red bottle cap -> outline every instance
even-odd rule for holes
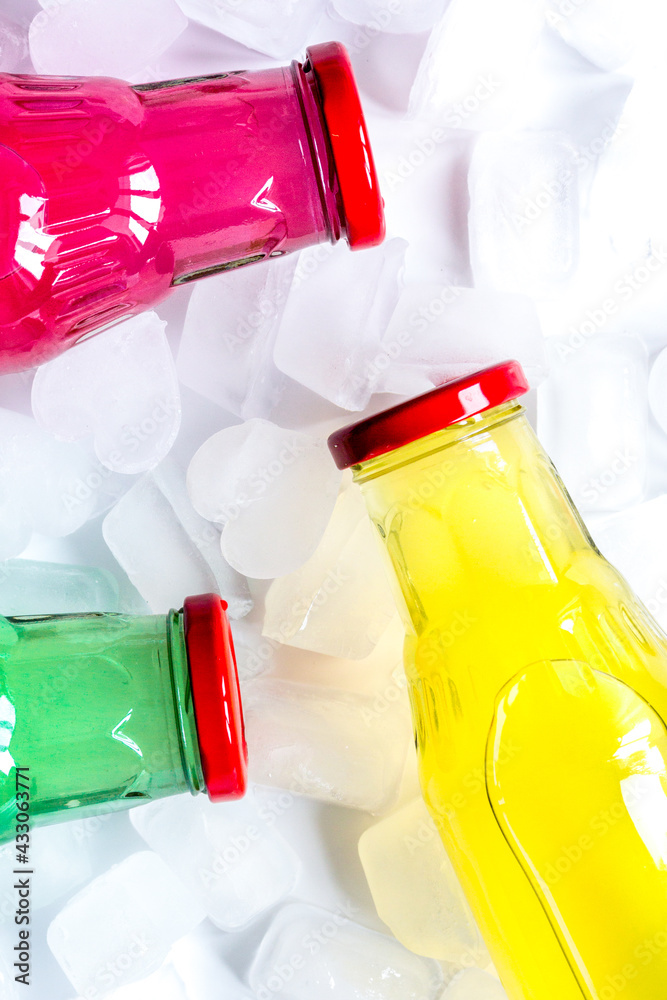
[[[192,690],[196,724],[204,778],[209,798],[213,801],[243,797],[247,786],[247,750],[237,669],[231,632],[226,613],[227,605],[217,594],[207,594],[187,598],[184,602],[184,627]]]
[[[437,388],[357,423],[342,428],[329,437],[328,444],[337,466],[342,469],[371,459],[438,431],[459,421],[509,401],[527,392],[530,388],[519,362],[507,361],[449,382]]]
[[[360,99],[348,53],[340,42],[328,42],[308,47],[306,54],[318,84],[323,114],[327,129],[340,190],[347,241],[351,249],[361,249],[381,244],[385,235],[384,207]]]

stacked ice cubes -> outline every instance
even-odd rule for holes
[[[622,569],[651,612],[667,624],[667,320],[664,165],[658,121],[666,93],[659,44],[664,14],[658,0],[561,5],[553,0],[289,0],[39,0],[7,0],[0,23],[0,69],[119,75],[139,83],[266,67],[303,55],[305,46],[330,37],[347,42],[362,88],[387,211],[390,238],[378,249],[351,254],[343,242],[208,279],[31,373],[0,377],[0,589],[4,614],[137,609],[163,614],[190,593],[216,591],[229,602],[246,706],[253,790],[246,801],[221,805],[186,797],[154,802],[125,815],[40,830],[33,841],[37,868],[34,1000],[72,1000],[73,994],[116,1000],[268,1000],[273,997],[345,1000],[501,1000],[505,996],[416,784],[406,684],[400,663],[401,631],[373,532],[356,489],[334,469],[324,443],[333,427],[510,355],[520,359],[539,394],[528,409],[603,552]],[[12,997],[5,945],[10,900],[0,892],[0,985]],[[398,77],[411,91],[407,117],[396,111],[385,81]]]

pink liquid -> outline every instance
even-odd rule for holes
[[[0,75],[0,373],[25,369],[44,362],[87,335],[160,301],[175,284],[340,237],[341,229],[337,184],[311,71],[295,64],[290,67],[133,87],[112,79]]]

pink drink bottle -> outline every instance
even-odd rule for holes
[[[44,362],[84,338],[163,299],[174,285],[344,236],[352,249],[376,245],[384,236],[383,207],[361,106],[347,52],[338,42],[308,48],[306,63],[255,72],[242,72],[134,86],[113,79],[11,75],[0,75],[0,372],[18,371]]]

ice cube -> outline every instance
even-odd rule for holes
[[[500,5],[494,0],[451,0],[442,19],[433,30],[414,83],[410,99],[410,114],[417,118],[435,118],[445,126],[473,129],[505,127],[514,115],[513,95],[521,90],[521,80],[544,25],[543,0],[508,0]]]
[[[396,0],[333,0],[333,7],[340,16],[355,24],[369,26],[375,29],[391,33],[416,33],[425,31],[431,28],[443,14],[449,0],[412,0],[408,3],[396,3]]]
[[[617,126],[609,138],[601,154],[591,193],[589,213],[591,228],[614,254],[612,265],[614,276],[620,279],[613,290],[613,298],[632,307],[629,322],[635,324],[642,298],[654,288],[657,299],[662,300],[662,280],[652,281],[664,269],[667,241],[667,193],[662,182],[667,166],[667,149],[654,125],[655,116],[664,105],[667,94],[667,78],[664,62],[660,61],[645,68],[635,82]],[[665,344],[661,336],[663,324],[650,317],[645,329],[656,346]],[[596,303],[604,300],[604,294],[596,297]],[[623,199],[618,197],[619,189],[624,191]]]
[[[475,146],[469,173],[470,210],[469,219],[470,256],[475,285],[536,296],[553,294],[573,273],[577,262],[579,242],[579,219],[577,175],[573,168],[575,153],[568,141],[558,133],[540,132],[487,133],[480,136]]]
[[[376,703],[373,697],[326,687],[261,676],[246,683],[244,690],[244,709],[251,776],[255,781],[344,806],[376,813],[389,809],[397,797],[410,741],[410,725],[402,701]]]
[[[164,332],[166,324],[153,312],[147,312],[121,323],[97,337],[92,338],[44,365],[37,371],[32,390],[33,411],[38,423],[60,440],[73,441],[93,436],[95,451],[103,465],[113,471],[128,474],[144,472],[155,467],[171,448],[180,427],[181,406],[174,361]]]
[[[300,53],[324,10],[324,0],[245,0],[241,3],[237,0],[178,0],[179,5],[187,16],[212,28],[250,48],[278,59],[288,59]]]
[[[154,613],[165,613],[171,608],[180,608],[186,596],[225,590],[221,595],[228,603],[230,616],[238,616],[247,613],[252,605],[245,581],[232,571],[219,581],[213,569],[196,543],[189,534],[150,472],[135,484],[106,517],[102,526],[105,541],[132,582]]]
[[[169,455],[151,474],[153,480],[173,510],[189,538],[194,544],[212,572],[216,582],[216,591],[227,601],[229,614],[234,618],[241,618],[251,610],[252,602],[246,580],[241,576],[223,559],[220,547],[220,535],[217,528],[195,511],[187,492],[185,472]]]
[[[382,353],[381,340],[399,297],[401,275],[407,243],[395,237],[379,247],[352,255],[343,243],[333,247],[321,245],[302,251],[277,335],[274,356],[277,367],[291,378],[344,409],[361,410],[366,406],[378,382],[377,358]]]
[[[277,915],[262,941],[249,973],[249,982],[257,997],[273,994],[278,984],[294,1000],[323,1000],[326,996],[338,1000],[434,1000],[442,994],[443,974],[436,962],[416,956],[402,947],[396,940],[355,923],[340,911],[335,913],[306,904],[294,903],[286,906]]]
[[[228,411],[242,418],[268,417],[279,400],[286,380],[273,362],[273,350],[276,333],[287,299],[297,260],[296,255],[287,255],[271,262],[270,266],[239,268],[196,285],[189,303],[177,361],[178,374],[183,383]]]
[[[480,969],[473,968],[462,971],[454,978],[443,995],[441,1000],[507,1000],[507,995],[499,981],[495,977]]]
[[[359,854],[378,914],[401,943],[415,953],[455,964],[464,968],[474,963],[484,965],[489,961],[481,936],[435,825],[420,796],[365,831],[359,840]]]
[[[596,544],[604,556],[621,572],[637,595],[663,628],[667,632],[667,535],[664,528],[667,523],[667,495],[663,495],[604,518],[590,520],[588,524]]]
[[[232,631],[237,665],[239,676],[242,681],[250,679],[272,669],[276,650],[279,646],[279,641],[263,636],[260,624],[253,622],[239,621],[232,624]]]
[[[445,285],[415,283],[405,287],[382,341],[387,361],[381,384],[383,391],[414,396],[442,383],[511,357],[519,360],[532,386],[536,386],[544,379],[547,369],[545,349],[539,318],[533,300],[523,295]]]
[[[187,488],[194,507],[204,518],[222,525],[221,550],[228,563],[247,577],[272,578],[292,571],[309,558],[323,535],[337,496],[341,476],[333,467],[324,441],[298,431],[284,429],[259,417],[242,424],[223,429],[207,440],[199,449],[190,463],[187,475]]]
[[[341,493],[321,542],[309,560],[294,572],[273,581],[266,595],[263,634],[276,641],[341,658],[361,659],[370,654],[396,613],[394,603],[381,560],[381,552],[358,489],[352,486]]]
[[[607,335],[587,339],[570,336],[548,340],[552,374],[538,390],[538,434],[577,506],[584,511],[609,511],[628,506],[641,500],[644,494],[647,462],[647,356],[642,341],[628,334]]]
[[[214,924],[225,932],[239,931],[260,914],[284,898],[294,888],[300,869],[299,860],[280,835],[263,821],[261,812],[250,793],[239,802],[211,804],[204,796],[181,796],[157,801],[132,811],[131,818],[136,829],[152,849],[156,851],[197,898]]]
[[[0,559],[6,559],[21,553],[29,542],[33,531],[52,537],[61,537],[76,531],[95,513],[97,499],[96,490],[90,487],[89,479],[95,472],[94,466],[82,448],[76,444],[57,442],[31,418],[10,410],[0,409]]]
[[[140,6],[130,0],[67,0],[51,0],[31,23],[29,37],[32,60],[37,73],[109,76],[135,80],[150,71],[151,64],[174,42],[187,26],[187,20],[175,0],[142,0]]]
[[[0,564],[0,608],[3,615],[54,614],[118,611],[120,598],[118,584],[114,577],[105,570],[86,566],[42,562],[25,559],[12,559]]]
[[[562,38],[592,63],[605,70],[614,70],[626,64],[641,51],[648,53],[652,36],[665,31],[665,14],[663,5],[655,0],[636,0],[630,5],[624,0],[587,0],[583,3],[564,3],[560,0],[546,0],[546,21],[560,34]]]
[[[651,411],[660,427],[667,433],[667,347],[658,355],[652,365],[649,378],[648,389],[648,398]]]
[[[108,995],[110,1000],[189,1000],[185,984],[179,974],[169,960],[157,970],[158,971],[139,981],[119,988]]]
[[[0,14],[0,72],[10,73],[15,71],[28,52],[27,34],[24,28],[6,16]]]
[[[93,993],[100,998],[157,970],[175,941],[193,929],[206,916],[197,901],[156,854],[146,851],[133,854],[94,880],[70,900],[50,924],[47,934],[48,945],[70,981],[81,994]]]
[[[176,943],[171,950],[170,957],[186,985],[188,1000],[256,1000],[248,996],[248,987],[243,985],[230,966],[239,967],[238,957],[243,945],[236,936],[221,935],[219,930],[210,921],[206,921],[191,933]],[[256,939],[256,935],[251,931],[252,936]],[[224,959],[229,955],[229,962]]]

